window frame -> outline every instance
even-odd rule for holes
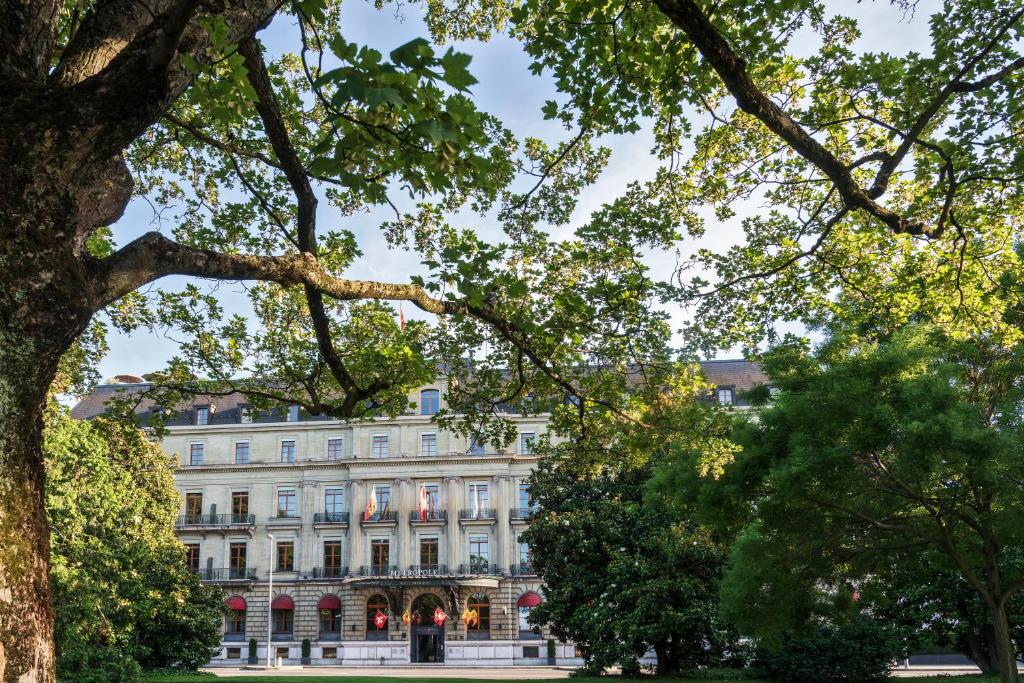
[[[234,464],[239,465],[250,464],[251,458],[251,443],[249,439],[240,439],[234,441],[234,451],[233,460]],[[244,446],[244,460],[239,460],[239,446]]]
[[[390,434],[386,433],[373,433],[371,436],[371,459],[386,459],[390,457]],[[383,448],[378,453],[378,444],[382,444]]]
[[[537,435],[537,431],[521,431],[519,434],[519,455],[534,455],[534,444],[536,443]],[[526,439],[530,436],[529,440]]]
[[[432,416],[437,414],[440,409],[440,390],[435,388],[425,388],[420,391],[420,416]],[[431,397],[428,409],[428,402],[425,400],[427,396]]]
[[[329,436],[326,440],[325,460],[329,462],[334,462],[342,460],[345,454],[344,447],[344,436]],[[337,452],[332,455],[332,447],[335,443],[338,445]]]
[[[295,572],[295,544],[294,540],[276,540],[276,550],[275,572]]]
[[[297,439],[294,437],[279,438],[279,462],[287,464],[295,464],[297,460]],[[287,460],[285,458],[285,445],[290,443],[291,447],[290,453],[291,459]]]
[[[293,518],[298,517],[297,511],[298,507],[297,502],[297,491],[295,488],[283,487],[276,490],[276,500],[277,504],[275,516],[279,518]],[[292,504],[291,514],[281,515],[282,510],[289,510],[281,507],[282,496],[291,500]]]
[[[189,465],[191,467],[198,467],[203,466],[205,458],[205,441],[188,441]],[[196,462],[195,454],[198,446],[198,462]]]
[[[420,435],[420,450],[419,455],[422,457],[437,457],[439,453],[438,446],[438,433],[435,431],[431,432],[422,432]],[[426,437],[431,437],[433,440],[433,452],[429,453],[425,452],[425,441]]]

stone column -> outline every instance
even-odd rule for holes
[[[347,559],[350,572],[357,573],[363,561],[362,516],[366,502],[366,484],[361,481],[351,481],[350,486],[350,523],[347,535],[348,554]]]
[[[395,504],[392,508],[398,513],[398,522],[395,528],[395,542],[397,553],[392,562],[398,566],[399,571],[407,570],[410,564],[410,557],[409,548],[412,542],[411,526],[409,520],[409,511],[411,507],[411,500],[412,480],[407,477],[399,477],[394,480],[393,485],[395,492]]]
[[[448,492],[448,504],[447,513],[448,517],[447,530],[448,542],[447,563],[450,571],[454,573],[462,562],[460,550],[461,526],[459,520],[459,512],[465,503],[465,493],[463,489],[463,481],[461,477],[453,476],[446,476],[443,480]]]
[[[319,483],[314,481],[305,481],[300,484],[302,526],[296,539],[298,546],[296,554],[296,565],[298,570],[303,573],[310,573],[318,563],[317,535],[313,532],[313,524],[314,514],[318,507],[318,503],[321,493]]]
[[[509,516],[510,508],[509,493],[510,487],[510,477],[506,475],[495,475],[494,480],[494,505],[496,509],[496,537],[497,553],[493,558],[502,573],[508,572],[510,567],[510,523]]]

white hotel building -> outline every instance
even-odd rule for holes
[[[161,446],[179,460],[174,480],[184,502],[176,528],[193,572],[225,590],[229,609],[221,648],[211,665],[246,663],[251,639],[256,640],[258,661],[266,662],[269,633],[270,655],[299,664],[303,640],[310,640],[310,663],[340,665],[432,663],[503,666],[548,664],[547,631],[527,624],[528,611],[543,600],[540,582],[531,569],[528,548],[518,540],[532,509],[525,483],[537,461],[531,442],[546,430],[544,416],[509,416],[518,426],[517,442],[499,453],[438,428],[432,418],[444,401],[442,384],[422,388],[409,397],[419,409],[395,418],[348,423],[303,413],[295,407],[283,413],[250,414],[240,395],[199,400],[172,420]],[[736,392],[765,380],[756,366],[740,361],[711,361],[704,368],[720,402],[742,402]],[[118,383],[103,385],[73,409],[73,416],[85,419],[103,412],[105,401],[117,392],[142,388],[123,375]],[[563,665],[581,664],[572,644],[555,643],[555,663]]]

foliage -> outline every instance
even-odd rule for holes
[[[140,668],[180,667],[193,670],[209,660],[220,643],[222,596],[219,590],[206,587],[184,567],[183,548],[173,533],[173,523],[181,503],[171,477],[172,465],[159,447],[133,426],[102,418],[87,422],[72,420],[65,410],[53,405],[49,415],[45,443],[48,484],[46,501],[52,530],[52,577],[56,615],[58,670],[61,677],[84,681],[138,680]]]
[[[717,665],[727,660],[736,648],[735,635],[718,619],[717,583],[725,562],[725,549],[705,530],[687,520],[671,517],[657,499],[643,495],[651,466],[608,461],[597,467],[580,465],[579,443],[556,447],[542,461],[530,480],[530,495],[541,506],[521,538],[530,544],[533,565],[543,582],[544,602],[531,612],[531,623],[550,624],[553,635],[574,642],[585,660],[587,671],[597,671],[621,663],[625,669],[652,649],[657,653],[659,672],[668,673],[698,666]]]
[[[771,649],[758,649],[755,665],[771,679],[780,683],[873,683],[888,679],[893,662],[905,652],[902,639],[880,621],[861,615],[841,625],[815,624],[809,633],[798,636],[787,636],[779,648]]]
[[[304,658],[309,658],[311,651],[311,643],[309,639],[303,639],[301,646],[301,656]]]
[[[1022,543],[1019,446],[1023,346],[1000,344],[998,339],[957,340],[928,324],[910,325],[879,341],[839,333],[812,355],[800,342],[781,346],[766,357],[764,365],[778,392],[757,420],[738,425],[735,437],[743,447],[717,480],[705,478],[692,505],[722,529],[738,534],[723,585],[723,612],[746,633],[773,637],[849,606],[855,583],[887,569],[907,553],[930,549],[931,571],[957,572],[985,605],[994,631],[1000,671],[1012,677],[1013,653],[1006,603],[1024,585],[1015,553]],[[667,467],[678,476],[665,476],[661,482],[686,481],[687,456]]]

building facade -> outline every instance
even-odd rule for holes
[[[428,663],[475,666],[548,664],[548,632],[528,624],[529,612],[543,600],[539,579],[532,572],[529,550],[519,539],[534,508],[525,484],[537,461],[532,444],[547,429],[544,416],[509,416],[517,426],[517,441],[502,452],[439,429],[432,419],[445,401],[442,384],[417,389],[409,399],[418,408],[397,418],[348,423],[303,413],[297,406],[267,414],[251,414],[240,395],[199,400],[171,418],[162,447],[178,461],[174,480],[184,502],[176,528],[192,571],[226,591],[228,609],[221,648],[211,665],[246,663],[251,639],[257,643],[257,659],[278,658],[289,664],[302,662],[302,641],[310,640],[310,664],[361,665]],[[101,386],[72,411],[84,419],[102,412],[105,401],[116,392],[141,388],[128,376],[120,382]],[[714,398],[729,403],[760,374],[717,386]],[[581,664],[571,643],[555,643],[555,664]],[[730,380],[729,368],[706,364],[706,373]],[[142,402],[140,412],[155,409]]]

